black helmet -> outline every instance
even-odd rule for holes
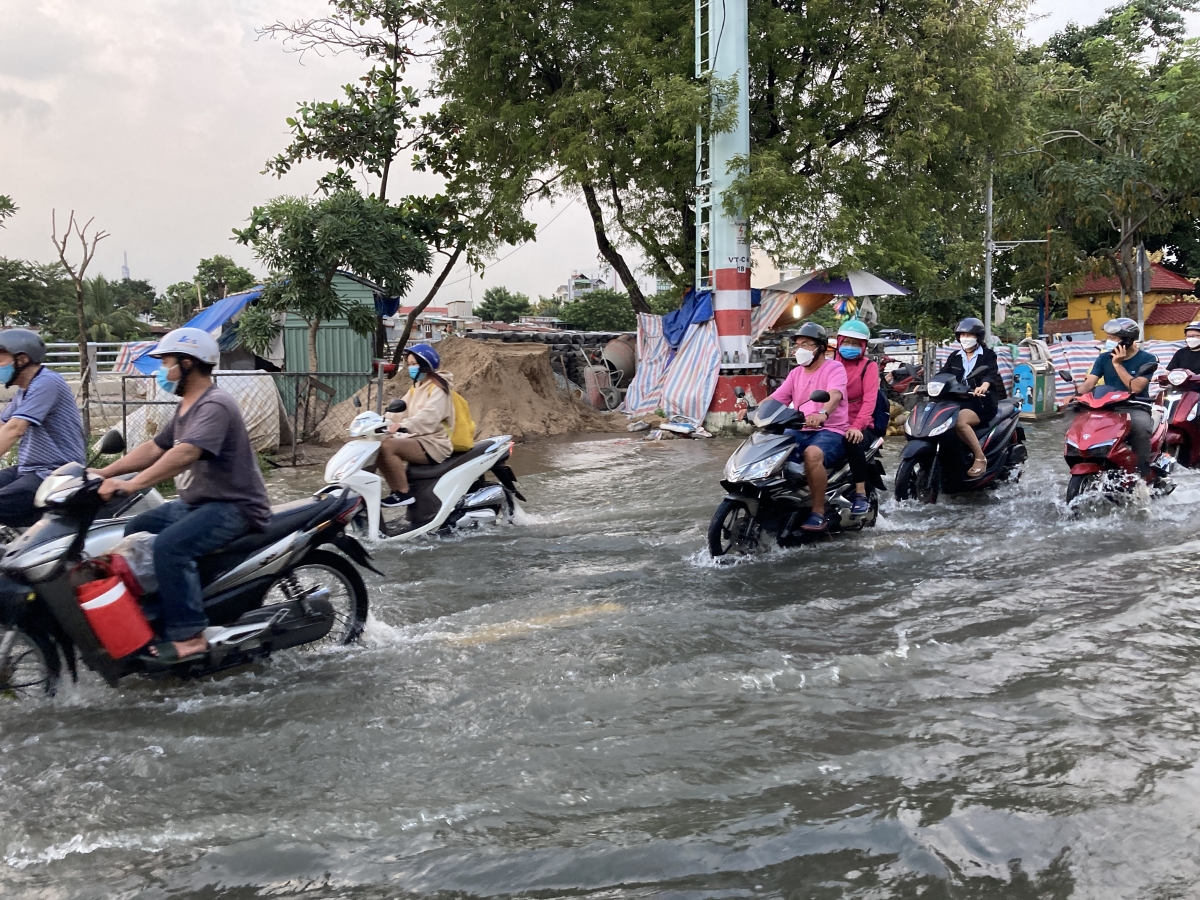
[[[971,334],[981,338],[985,332],[985,327],[982,321],[973,317],[969,317],[962,320],[954,330],[955,335],[964,334]]]
[[[828,343],[828,335],[825,329],[817,323],[809,321],[803,324],[798,331],[796,337],[806,337],[811,339],[818,343],[821,347],[827,347]]]

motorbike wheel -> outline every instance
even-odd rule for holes
[[[45,635],[16,628],[14,642],[10,644],[7,656],[0,659],[0,698],[15,699],[25,699],[43,696],[52,696],[57,690],[61,673],[61,661],[55,645]],[[0,636],[6,636],[8,632],[0,632]]]
[[[342,555],[317,548],[311,552],[293,569],[282,576],[269,590],[264,599],[264,605],[295,600],[314,587],[322,586],[328,589],[330,601],[335,611],[335,623],[324,638],[303,646],[310,648],[351,644],[359,638],[365,625],[369,604],[366,586],[356,567]]]
[[[867,528],[875,527],[878,519],[879,505],[879,495],[875,490],[870,489],[868,495],[869,510],[863,521],[862,527]]]
[[[708,545],[710,553],[715,559],[733,551],[745,553],[753,549],[757,543],[748,532],[750,513],[745,504],[727,499],[721,502],[714,513],[708,531]]]
[[[1082,494],[1098,492],[1100,488],[1101,475],[1093,473],[1072,475],[1069,481],[1066,494],[1066,501],[1068,505]]]
[[[918,457],[902,461],[897,471],[894,494],[897,501],[916,499],[928,504],[936,504],[939,491],[939,473],[936,458]]]

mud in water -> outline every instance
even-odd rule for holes
[[[1062,421],[1030,427],[1031,460],[1020,485],[927,508],[886,503],[876,530],[718,566],[703,549],[731,441],[558,443],[537,448],[521,482],[530,501],[518,524],[451,539],[374,547],[384,578],[369,576],[374,615],[360,648],[285,654],[255,669],[193,684],[133,682],[113,691],[90,675],[44,704],[0,704],[0,894],[25,898],[600,897],[604,898],[1187,897],[1200,882],[1200,661],[1199,477],[1184,472],[1174,495],[1158,503],[1072,515],[1063,504]],[[300,494],[319,473],[279,473],[272,488],[280,499]]]

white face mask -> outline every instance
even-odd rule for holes
[[[976,337],[972,335],[964,335],[959,340],[960,346],[965,350],[969,351],[975,349],[978,343],[978,341]]]
[[[805,367],[812,363],[815,357],[814,352],[805,348],[798,347],[795,352],[794,356],[796,361],[800,366]]]
[[[1104,347],[1106,352],[1110,352],[1116,349],[1118,342],[1114,340],[1110,339],[1105,341]]]
[[[1195,349],[1200,348],[1200,337],[1187,337],[1186,342],[1187,346],[1191,349]]]

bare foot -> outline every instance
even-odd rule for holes
[[[204,652],[208,647],[208,643],[202,631],[191,638],[181,641],[177,641],[173,642],[176,652],[178,658]],[[149,649],[150,654],[154,656],[158,656],[157,650],[155,646],[151,645]]]

